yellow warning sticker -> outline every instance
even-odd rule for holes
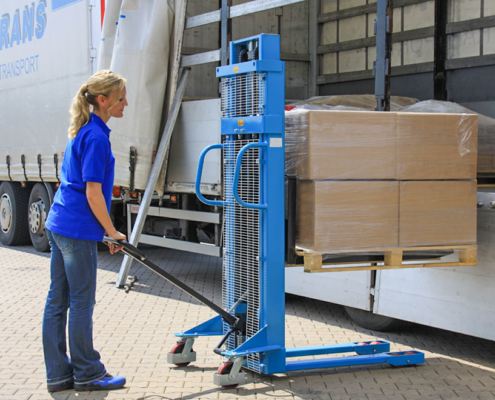
[[[240,67],[237,66],[233,67],[233,71],[234,73],[238,73],[239,72],[239,68]]]
[[[244,120],[238,120],[238,126],[244,126]]]

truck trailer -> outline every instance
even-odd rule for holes
[[[62,0],[41,0],[29,3],[7,0],[0,7],[0,138],[0,204],[1,240],[4,245],[32,244],[40,251],[48,251],[44,223],[60,178],[60,169],[66,142],[71,98],[91,74],[102,68],[140,69],[147,62],[159,60],[158,66],[146,76],[129,80],[130,104],[152,116],[152,124],[141,125],[137,122],[113,126],[112,142],[118,165],[111,215],[116,225],[130,233],[137,216],[171,101],[165,82],[174,80],[170,49],[184,1],[148,2],[146,7],[130,1]],[[216,66],[227,64],[227,41],[265,33],[281,34],[282,58],[286,63],[286,102],[290,103],[316,96],[360,95],[374,93],[373,62],[377,49],[373,31],[377,4],[365,0],[247,1],[189,0],[187,4],[187,16],[182,46],[182,67],[192,67],[185,97],[175,127],[170,147],[167,174],[160,182],[148,211],[139,242],[222,257],[221,209],[204,205],[197,200],[194,189],[198,159],[203,148],[220,141],[220,116],[219,81],[215,77]],[[489,166],[478,173],[481,192],[487,193],[478,211],[478,266],[470,267],[344,272],[307,275],[302,267],[286,268],[286,292],[343,305],[357,322],[374,329],[391,328],[400,319],[494,340],[493,253],[490,245],[493,233],[493,214],[490,210],[491,179],[495,175],[492,155],[487,151],[483,158]],[[393,16],[391,94],[423,100],[433,99],[454,101],[495,118],[490,76],[495,67],[490,36],[495,28],[491,3],[456,0],[395,0]],[[200,191],[210,199],[222,196],[221,156],[213,153],[206,160]],[[159,85],[162,92],[153,91]]]

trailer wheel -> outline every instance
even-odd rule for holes
[[[29,195],[28,189],[22,187],[20,183],[16,182],[3,182],[0,186],[0,241],[5,245],[10,246],[30,244],[30,240],[28,226],[28,218],[27,214]]]
[[[51,201],[54,195],[52,186],[49,184],[36,183],[32,189],[29,199],[28,217],[30,238],[35,249],[41,252],[48,252],[50,249],[49,241],[46,232],[45,224],[51,205]]]
[[[344,307],[347,314],[350,318],[360,326],[367,329],[386,332],[391,331],[399,331],[405,328],[410,325],[408,322],[396,319],[375,314],[371,312],[354,308],[348,307]]]

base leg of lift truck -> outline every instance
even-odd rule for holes
[[[344,344],[285,349],[286,358],[304,357],[322,355],[349,353],[356,353],[356,356],[342,357],[334,357],[326,359],[315,359],[291,361],[286,361],[285,370],[281,372],[350,366],[378,364],[386,363],[395,367],[406,366],[411,366],[424,363],[425,359],[424,354],[418,351],[390,352],[390,343],[383,341],[368,341],[366,342],[356,342]],[[250,349],[245,346],[249,341],[232,351],[228,351],[222,352],[222,355],[230,357],[235,356],[247,356],[248,354],[261,353],[263,349],[256,347]],[[273,351],[278,350],[274,348]]]

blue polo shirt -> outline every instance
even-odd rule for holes
[[[104,122],[96,115],[91,113],[90,121],[80,129],[76,137],[68,141],[64,155],[61,171],[60,184],[46,222],[46,227],[51,231],[64,236],[76,239],[98,241],[102,241],[104,234],[104,229],[93,213],[88,202],[86,194],[86,182],[96,182],[102,184],[102,190],[109,212],[110,208],[114,176],[115,159],[112,153],[109,137],[111,131]]]

